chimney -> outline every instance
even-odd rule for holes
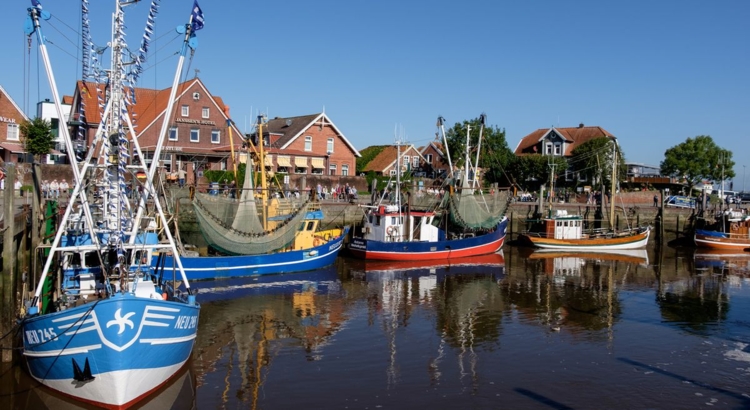
[[[583,128],[584,127],[584,123],[579,123],[579,127],[577,128]]]

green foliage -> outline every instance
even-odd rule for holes
[[[215,182],[222,183],[226,180],[229,184],[234,178],[234,170],[206,170],[203,174],[206,179],[210,182]],[[239,164],[237,174],[237,186],[241,187],[244,181],[245,174],[246,170],[246,164]]]
[[[356,175],[361,174],[366,166],[378,155],[385,149],[389,146],[385,145],[379,145],[377,146],[371,146],[366,148],[360,152],[361,157],[356,158]]]
[[[547,156],[534,154],[532,155],[525,155],[517,157],[513,163],[513,174],[516,179],[515,183],[521,188],[528,191],[535,191],[543,184],[549,184],[552,165],[554,165],[556,183],[564,173],[568,166],[567,160],[561,156]]]
[[[611,186],[613,151],[613,139],[604,136],[589,140],[575,148],[569,161],[572,170],[580,175],[585,177],[594,184],[603,184],[608,191]],[[618,167],[617,178],[619,179],[627,173],[624,155],[619,145],[617,145],[617,157]]]
[[[22,187],[21,185],[20,191],[25,192],[32,192],[33,190],[33,186],[31,185],[23,185]]]
[[[704,179],[719,182],[724,178],[729,179],[736,176],[733,170],[735,163],[732,158],[732,152],[717,146],[710,136],[703,135],[688,139],[684,142],[667,149],[665,153],[665,159],[660,163],[661,174],[684,179],[690,190]]]
[[[51,132],[51,124],[42,118],[37,117],[29,121],[22,122],[19,127],[20,132],[24,139],[25,150],[29,153],[35,156],[39,160],[42,155],[46,155],[54,148],[55,144],[54,137]]]
[[[505,169],[516,160],[514,155],[507,145],[505,129],[501,130],[496,126],[485,126],[482,134],[483,140],[481,146],[479,165],[484,171],[483,181],[487,183],[498,182],[505,180]],[[461,123],[456,123],[453,127],[446,131],[446,137],[449,153],[454,167],[464,167],[467,124],[469,128],[471,151],[469,155],[471,162],[475,162],[482,117],[469,120],[465,120]]]

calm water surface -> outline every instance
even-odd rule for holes
[[[549,253],[506,247],[504,253],[450,264],[373,264],[341,258],[335,267],[316,272],[197,284],[202,308],[200,329],[193,359],[184,373],[145,404],[145,408],[250,409],[454,409],[696,409],[701,408],[750,409],[750,255],[697,254],[668,248],[623,254],[577,254]],[[31,383],[23,370],[17,367],[2,372],[0,407],[13,409],[80,408]]]

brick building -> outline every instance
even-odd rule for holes
[[[210,169],[229,169],[231,162],[229,151],[230,144],[227,109],[221,97],[212,95],[201,80],[197,78],[179,84],[172,112],[166,113],[171,88],[159,90],[140,88],[134,88],[135,104],[130,107],[130,114],[143,155],[145,163],[150,164],[153,160],[154,151],[162,128],[165,115],[169,118],[160,160],[160,165],[169,173],[181,168],[187,171],[188,183],[192,183],[198,171]],[[79,82],[71,99],[72,107],[69,125],[73,126],[72,137],[82,135],[83,139],[76,142],[80,148],[90,147],[101,119],[98,100],[103,100],[104,86],[101,84]],[[234,145],[238,147],[241,143],[239,129],[232,123],[232,133],[235,137]],[[134,162],[141,160],[131,145],[131,156]]]
[[[284,118],[278,117],[268,121],[263,130],[264,146],[267,154],[265,167],[270,171],[291,176],[294,181],[305,175],[316,176],[354,176],[356,168],[355,164],[356,158],[361,155],[324,112],[323,113]],[[257,134],[252,134],[248,136],[257,147],[258,139]]]
[[[18,106],[1,85],[0,87],[0,157],[5,162],[11,162],[18,163],[27,162],[31,159],[25,152],[20,131],[20,123],[30,120],[19,106]]]

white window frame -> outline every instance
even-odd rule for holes
[[[327,153],[330,154],[334,152],[334,138],[328,138],[327,141]]]
[[[410,156],[406,155],[404,155],[403,158],[403,166],[404,168],[408,168],[410,161]]]
[[[199,143],[200,141],[200,129],[199,129],[194,128],[190,130],[190,142],[192,142]],[[193,139],[193,135],[197,136],[195,137],[197,138]]]
[[[412,159],[412,169],[417,169],[419,166],[419,156],[413,156]]]
[[[176,127],[170,127],[168,133],[168,140],[171,141],[178,141],[178,137],[179,129]],[[172,138],[172,133],[174,130],[174,138]]]
[[[221,131],[219,130],[212,130],[211,133],[211,143],[214,144],[220,144],[221,142]],[[213,137],[217,136],[216,137],[216,138]]]
[[[188,117],[189,115],[189,105],[182,105],[181,110],[181,116],[184,117]]]
[[[305,136],[304,139],[304,151],[308,152],[312,151],[312,136]]]
[[[341,175],[344,176],[348,176],[349,174],[349,165],[347,164],[342,164],[341,171]]]
[[[561,152],[562,148],[561,144],[557,143],[555,144],[554,145],[554,155],[558,155],[557,156],[561,155]]]
[[[335,164],[329,164],[329,175],[336,175],[337,169],[337,165]]]
[[[551,143],[547,143],[546,146],[545,154],[548,155],[552,155],[553,150],[552,149],[552,145]]]
[[[203,107],[202,110],[202,118],[204,119],[208,119],[209,117],[210,112],[209,111],[209,107]]]
[[[395,169],[391,169],[390,171],[390,175],[393,176],[395,176],[397,171]]]
[[[427,154],[426,157],[426,163],[431,165],[432,164],[433,154]]]
[[[20,131],[19,124],[15,123],[8,123],[7,126],[7,140],[10,141],[20,141]]]

